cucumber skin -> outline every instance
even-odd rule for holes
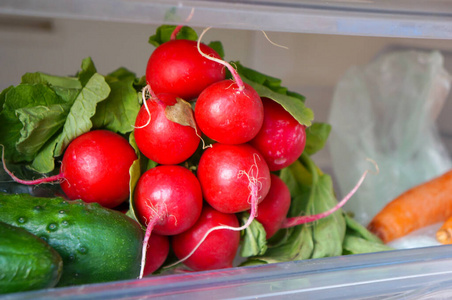
[[[63,264],[61,256],[43,240],[32,234],[24,229],[0,222],[0,294],[20,292],[55,287],[60,278],[62,273]]]
[[[138,278],[140,270],[143,231],[138,223],[123,213],[102,207],[96,203],[86,203],[80,200],[69,201],[59,197],[53,198],[36,197],[26,194],[0,194],[0,221],[21,227],[43,239],[60,254],[63,260],[63,273],[57,286],[66,286],[95,283]]]

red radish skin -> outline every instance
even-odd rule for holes
[[[242,90],[240,85],[231,80],[224,80],[213,84],[208,87],[199,95],[195,108],[195,119],[201,131],[210,138],[218,142],[226,144],[240,144],[248,142],[256,136],[262,126],[264,118],[264,112],[261,99],[255,90],[247,84],[244,84]]]
[[[212,207],[221,212],[226,213],[235,213],[245,211],[251,208],[251,200],[255,197],[256,204],[262,201],[269,191],[270,185],[270,173],[268,167],[263,158],[253,147],[247,144],[235,145],[231,145],[215,143],[212,147],[204,151],[199,162],[197,174],[203,191],[204,198]],[[257,188],[253,196],[253,187]]]
[[[266,232],[267,239],[271,238],[281,227],[287,216],[291,202],[291,197],[290,192],[286,184],[275,174],[271,174],[271,186],[269,192],[262,202],[258,206],[256,219],[262,224]]]
[[[288,112],[278,103],[268,98],[262,98],[264,109],[264,119],[262,127],[257,135],[250,143],[253,146],[263,155],[271,171],[277,171],[288,166],[298,159],[304,150],[306,142],[306,137],[305,126],[301,124]]]
[[[136,119],[134,133],[136,143],[141,152],[148,158],[160,164],[178,164],[186,160],[194,154],[200,142],[200,138],[194,128],[176,123],[168,119],[165,114],[166,107],[176,104],[176,96],[172,94],[159,94],[158,99],[151,99],[146,101],[148,110],[144,104],[138,114]]]
[[[191,227],[197,221],[202,209],[202,191],[198,179],[191,171],[184,167],[176,165],[160,165],[145,172],[140,178],[136,186],[134,193],[134,202],[135,212],[142,224],[146,225],[156,219],[153,232],[163,235],[172,235],[180,233]]]
[[[165,93],[172,93],[187,101],[195,99],[205,88],[215,82],[225,79],[225,71],[223,65],[219,64],[204,57],[198,52],[196,41],[179,39],[166,42],[155,49],[149,59],[146,70],[146,79],[151,88],[156,94]],[[204,44],[200,44],[202,51],[208,55],[217,58],[221,58],[213,49]]]
[[[109,208],[113,208],[119,205],[129,198],[129,183],[130,179],[129,170],[134,161],[137,159],[136,153],[126,139],[119,135],[110,131],[104,130],[94,130],[83,134],[72,141],[67,148],[63,156],[60,172],[58,175],[30,181],[19,179],[6,169],[5,163],[4,168],[16,182],[29,185],[34,185],[47,182],[54,182],[59,181],[61,187],[68,199],[81,199],[86,202],[96,202],[105,207]]]
[[[202,50],[200,42],[203,36],[209,28],[203,31],[198,40],[197,44],[198,52],[204,57],[226,67],[232,75],[233,80],[227,80],[219,81],[209,86],[201,92],[197,100],[195,108],[195,118],[201,130],[206,136],[215,141],[226,144],[240,144],[248,142],[257,134],[261,127],[263,122],[263,107],[262,102],[257,92],[249,85],[244,83],[236,70],[226,61],[210,56]]]
[[[168,255],[170,246],[169,238],[166,236],[160,235],[153,233],[149,238],[147,246],[145,266],[143,272],[143,277],[151,274],[157,270],[162,266],[166,259]]]
[[[212,231],[202,242],[193,254],[189,254],[200,242],[202,237],[211,229],[223,225],[234,227],[238,227],[239,223],[235,215],[222,213],[206,205],[203,209],[202,213],[195,225],[186,231],[178,235],[173,236],[171,244],[175,255],[180,259],[187,257],[183,262],[188,267],[196,271],[219,269],[231,267],[239,246],[240,240],[240,232],[224,229]]]

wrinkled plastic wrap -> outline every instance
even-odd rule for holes
[[[450,91],[451,77],[443,67],[443,56],[438,51],[423,52],[422,51],[398,51],[382,54],[367,65],[351,67],[337,84],[333,98],[329,119],[332,129],[329,144],[333,170],[340,195],[344,195],[353,188],[360,176],[366,169],[375,170],[375,166],[366,159],[372,159],[378,164],[379,174],[369,174],[360,188],[345,206],[345,210],[351,212],[360,223],[366,226],[373,216],[395,197],[411,187],[441,174],[450,169],[452,165],[450,156],[440,138],[436,124],[436,120]]]

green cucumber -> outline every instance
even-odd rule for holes
[[[24,229],[1,222],[0,223],[0,294],[34,290],[54,287],[57,283],[61,276],[63,264],[61,256],[43,240],[32,234]]]
[[[60,254],[63,260],[63,273],[57,286],[67,286],[138,278],[140,272],[141,252],[143,233],[141,226],[134,220],[120,212],[104,208],[96,203],[86,203],[80,200],[70,201],[58,197],[54,198],[35,197],[27,194],[0,194],[0,221],[23,228],[44,240]]]

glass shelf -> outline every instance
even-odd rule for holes
[[[219,28],[329,34],[376,36],[448,39],[452,39],[452,0],[446,0],[383,0],[379,1],[367,0],[335,0],[331,1],[319,0],[246,0],[230,1],[212,0],[184,1],[162,0],[158,1],[144,0],[1,0],[0,5],[0,14],[8,15],[99,20],[118,22],[153,24],[187,24],[194,27],[213,26]],[[187,19],[193,11],[191,19]]]

